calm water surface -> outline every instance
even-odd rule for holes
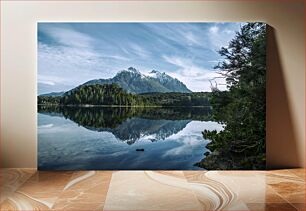
[[[65,107],[39,107],[38,112],[38,162],[40,170],[74,170],[103,169],[114,170],[118,169],[122,170],[129,169],[154,169],[183,170],[200,169],[193,165],[205,157],[203,154],[208,150],[205,147],[209,141],[203,139],[202,132],[205,129],[221,131],[223,126],[215,122],[209,121],[210,112],[209,108],[122,108],[101,107],[95,108]],[[144,149],[144,151],[136,151],[136,149]]]

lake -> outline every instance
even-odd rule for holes
[[[184,108],[180,107],[162,108],[153,107],[149,108],[125,107],[60,107],[38,106],[38,170],[88,170],[92,169],[99,170],[188,170],[201,169],[193,165],[204,158],[204,154],[207,150],[205,147],[209,140],[205,140],[202,135],[203,129],[219,131],[223,129],[221,124],[211,121],[211,109],[208,107],[202,107]]]

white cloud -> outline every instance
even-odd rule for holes
[[[113,77],[116,66],[114,62],[121,61],[129,61],[129,58],[119,55],[96,50],[96,48],[98,41],[97,37],[92,37],[87,34],[75,30],[71,27],[67,26],[63,27],[55,26],[49,23],[48,27],[40,27],[39,30],[44,33],[60,45],[52,44],[48,44],[40,42],[38,44],[38,71],[40,75],[59,76],[66,79],[65,83],[73,84],[76,85],[90,79],[104,77]],[[58,83],[58,81],[46,81],[39,81],[46,84]]]
[[[217,50],[218,50],[222,47],[224,47],[228,45],[229,41],[233,39],[235,35],[235,31],[239,29],[239,25],[238,24],[234,24],[234,25],[218,27],[219,24],[215,24],[208,29],[207,35],[206,35],[209,42],[208,42],[211,46],[212,49]]]
[[[50,92],[59,88],[72,88],[89,80],[100,78],[108,78],[113,77],[120,68],[115,62],[118,61],[122,61],[125,63],[131,59],[117,55],[104,55],[91,48],[82,48],[62,45],[60,46],[47,44],[39,42],[38,45],[38,83],[51,86],[50,88]],[[39,90],[40,93],[43,90]]]
[[[93,62],[96,63],[98,58],[98,56],[93,50],[89,49],[81,49],[72,47],[62,46],[57,46],[49,45],[41,43],[38,43],[38,53],[39,51],[38,57],[39,59],[46,60],[48,59],[50,61],[60,63],[67,63],[77,65]]]
[[[193,33],[189,31],[185,33],[183,33],[183,35],[188,42],[189,45],[199,45],[201,46],[202,44],[197,36]]]
[[[217,26],[213,26],[209,28],[209,32],[213,34],[217,34],[219,30],[219,28]]]
[[[60,81],[72,81],[73,78],[78,76],[84,76],[96,73],[95,69],[97,69],[102,63],[102,61],[96,53],[90,49],[82,49],[73,47],[61,46],[53,46],[41,43],[38,43],[38,74],[45,77],[48,76],[48,78],[40,79],[39,82],[51,82],[50,78],[53,79],[53,82],[56,83]]]
[[[130,61],[132,59],[118,55],[103,55],[100,57],[104,58],[108,58],[118,60],[126,61]]]
[[[41,74],[39,73],[37,78],[38,82],[39,83],[53,86],[57,84],[57,83],[61,83],[68,82],[66,81],[70,79],[65,79],[57,76],[51,75],[47,75]]]
[[[169,72],[168,74],[176,78],[184,83],[187,87],[193,91],[211,91],[211,85],[209,80],[213,80],[213,79],[217,82],[218,86],[218,88],[222,90],[226,89],[226,86],[222,86],[221,84],[225,84],[225,79],[221,79],[221,78],[216,79],[216,77],[219,77],[220,75],[214,71],[205,69],[195,64],[194,63],[191,59],[181,58],[183,57],[168,56],[164,55],[163,57],[165,61],[178,67],[178,69],[174,72]]]
[[[129,50],[124,49],[129,53],[132,53],[141,58],[145,58],[146,59],[150,57],[151,53],[144,48],[139,45],[134,43],[130,43],[129,46]]]
[[[47,85],[54,86],[55,84],[56,83],[52,81],[48,81],[38,80],[39,83]]]
[[[50,26],[46,28],[41,28],[41,31],[49,36],[55,40],[59,43],[66,46],[82,48],[86,48],[91,47],[94,41],[94,39],[88,35],[74,30],[74,29],[66,27],[67,28],[52,26]]]
[[[162,57],[163,57],[165,61],[171,64],[173,64],[179,67],[185,67],[186,65],[190,65],[187,63],[190,63],[190,60],[188,60],[185,58],[180,57],[170,56],[163,55]]]
[[[182,44],[186,44],[190,46],[194,46],[203,47],[203,37],[199,36],[199,35],[203,34],[203,31],[197,27],[191,24],[181,24],[183,23],[177,24],[168,24],[166,23],[161,25],[159,24],[151,25],[147,25],[145,26],[149,28],[162,37],[177,43]]]

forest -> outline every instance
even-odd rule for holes
[[[224,47],[218,52],[225,60],[219,63],[215,68],[226,80],[228,91],[221,91],[214,89],[210,101],[213,108],[212,113],[214,120],[225,125],[224,129],[220,132],[204,130],[203,137],[212,141],[206,147],[212,152],[196,165],[206,169],[265,169],[265,146],[266,108],[266,27],[264,23],[249,23],[241,27],[240,31],[236,33],[236,37],[230,41],[228,47]]]
[[[205,92],[185,93],[172,92],[166,93],[156,93],[134,94],[128,93],[116,84],[95,84],[93,85],[88,85],[80,86],[74,89],[67,92],[62,96],[38,96],[38,104],[41,105],[94,105],[117,106],[163,106],[161,107],[170,106],[210,106],[209,101],[209,93]]]

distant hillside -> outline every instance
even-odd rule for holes
[[[38,96],[51,97],[56,97],[61,96],[66,92],[50,92],[52,93],[42,94]]]

